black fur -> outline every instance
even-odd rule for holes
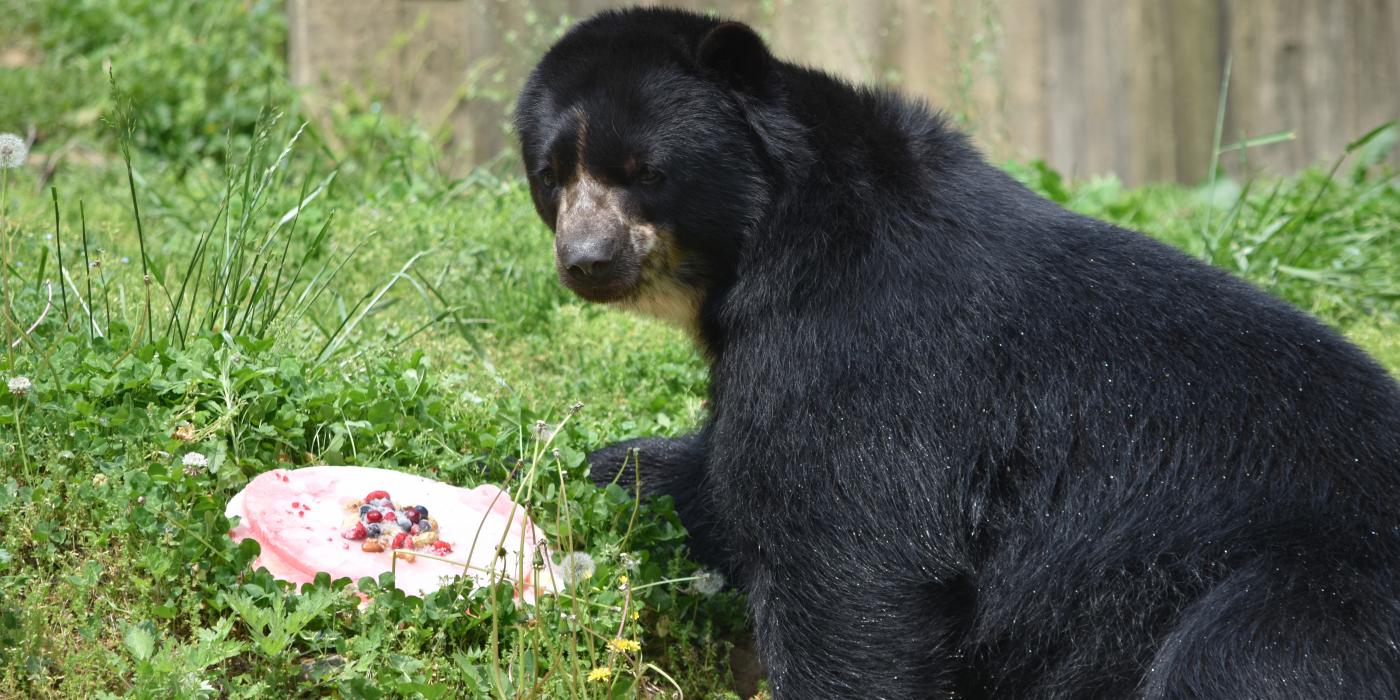
[[[536,174],[568,146],[570,109],[589,116],[588,165],[602,169],[632,153],[651,158],[668,176],[664,187],[637,193],[645,216],[674,230],[685,251],[703,262],[700,342],[711,363],[710,417],[690,438],[625,442],[589,457],[600,483],[614,477],[627,448],[638,447],[644,489],[674,496],[700,558],[727,570],[749,598],[756,637],[777,698],[1398,698],[1400,687],[1400,387],[1374,362],[1321,323],[1232,277],[1142,235],[1066,211],[1014,183],[922,105],[773,59],[747,28],[673,10],[607,12],[575,27],[542,60],[520,98],[517,124],[540,215],[553,225],[553,195]]]

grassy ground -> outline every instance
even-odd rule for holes
[[[16,6],[20,33],[0,38],[22,56],[19,67],[0,73],[0,118],[0,130],[40,134],[29,166],[8,171],[0,216],[1,336],[22,341],[0,354],[0,378],[28,377],[30,390],[0,398],[0,696],[88,696],[607,697],[660,696],[683,687],[688,697],[722,697],[728,690],[727,641],[742,624],[737,595],[697,593],[677,522],[665,504],[639,507],[629,493],[591,488],[582,474],[582,453],[621,437],[680,433],[701,419],[705,369],[682,334],[660,325],[583,305],[559,289],[553,278],[548,231],[538,223],[521,180],[483,172],[458,181],[435,175],[429,141],[412,127],[372,115],[347,117],[299,132],[297,117],[271,118],[261,104],[296,114],[295,94],[279,78],[280,3],[87,1]],[[245,567],[253,552],[228,542],[222,505],[251,476],[280,464],[358,464],[409,470],[464,484],[510,481],[561,550],[589,552],[597,569],[571,596],[524,609],[508,604],[507,589],[454,586],[423,600],[396,595],[376,581],[353,582],[377,600],[358,613],[346,581],[324,581],[297,595]],[[1125,189],[1111,179],[1069,184],[1039,164],[1007,166],[1026,183],[1076,209],[1142,230],[1236,272],[1333,323],[1395,371],[1400,365],[1400,195],[1376,157],[1395,137],[1387,130],[1357,145],[1342,168],[1282,179]],[[109,56],[125,92],[113,96],[101,66]],[[193,451],[209,464],[185,468]]]

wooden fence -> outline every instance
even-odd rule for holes
[[[922,97],[958,118],[994,157],[1041,158],[1073,176],[1113,173],[1130,183],[1163,180],[1198,182],[1206,175],[1211,157],[1221,82],[1228,61],[1232,67],[1223,130],[1224,143],[1289,130],[1297,138],[1248,151],[1248,167],[1286,172],[1338,156],[1349,141],[1400,115],[1400,0],[765,0],[683,0],[666,3],[743,19],[760,29],[781,57],[821,67],[856,81],[879,82]],[[460,172],[511,150],[506,116],[519,85],[541,51],[571,23],[600,9],[627,3],[591,0],[288,0],[292,77],[315,95],[344,95],[347,90],[379,102],[392,113],[411,116],[441,134],[453,170]]]

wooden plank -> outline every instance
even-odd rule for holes
[[[1169,173],[1150,171],[1144,175],[1151,179],[1171,179],[1191,183],[1203,181],[1208,175],[1218,94],[1223,68],[1222,38],[1224,9],[1219,0],[1175,0],[1160,5],[1165,12],[1162,30],[1167,36],[1172,85],[1170,104],[1162,108],[1171,114],[1171,138],[1173,142],[1175,166]]]
[[[1216,95],[1226,52],[1234,57],[1224,142],[1292,128],[1299,139],[1249,152],[1250,168],[1286,171],[1336,156],[1348,141],[1400,113],[1400,0],[872,0],[852,4],[828,0],[643,0],[721,13],[753,23],[783,57],[824,68],[856,82],[887,83],[958,116],[992,157],[1041,157],[1075,177],[1115,171],[1129,184],[1169,178],[1195,183],[1206,175],[1216,112]],[[312,88],[306,103],[316,111],[320,95],[336,95],[348,88],[369,98],[384,97],[393,112],[418,116],[429,128],[442,125],[454,173],[512,147],[505,118],[524,77],[542,51],[568,24],[623,0],[288,0],[290,69],[295,83]]]

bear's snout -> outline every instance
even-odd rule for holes
[[[561,244],[558,252],[559,262],[575,284],[594,284],[610,282],[616,268],[613,262],[621,248],[621,236],[605,235],[581,236],[577,239]]]

